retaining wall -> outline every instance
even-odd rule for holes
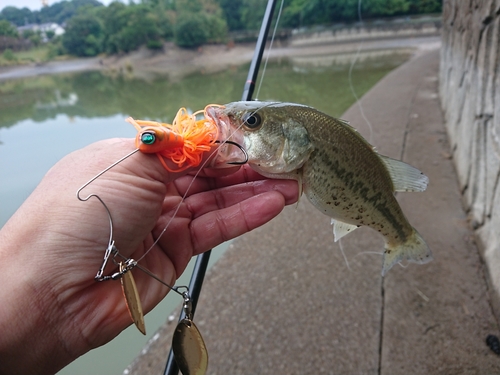
[[[500,0],[481,0],[459,1],[445,0],[443,6],[442,44],[440,70],[440,94],[456,168],[465,204],[488,270],[491,284],[495,290],[495,302],[499,308],[500,276],[500,190],[499,186],[500,170],[500,57],[499,41],[500,25]]]

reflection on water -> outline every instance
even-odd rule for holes
[[[96,72],[47,76],[4,82],[0,82],[0,175],[2,179],[0,186],[0,225],[3,225],[29,194],[51,166],[68,153],[98,140],[113,137],[135,137],[135,129],[123,120],[128,116],[140,119],[171,121],[180,107],[187,107],[193,110],[203,109],[209,103],[221,104],[240,99],[248,68],[245,66],[210,75],[194,74],[174,83],[163,77],[148,81],[127,77],[112,77]],[[351,61],[355,57],[359,60],[352,70],[352,85],[359,97],[383,76],[408,58],[408,53],[391,53],[357,56],[317,56],[283,59],[269,63],[259,96],[259,100],[272,100],[296,102],[313,106],[333,116],[339,116],[354,102],[349,83],[349,70]],[[147,341],[132,326],[111,343],[90,353],[63,370],[61,374],[80,374],[95,373],[120,374]],[[163,303],[145,318],[150,336],[162,324],[171,309],[182,301],[171,294],[168,301]]]

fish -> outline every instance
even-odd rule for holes
[[[248,164],[258,173],[269,178],[298,180],[299,189],[318,210],[330,217],[332,221],[335,241],[363,226],[368,226],[381,234],[385,241],[382,270],[383,277],[395,264],[405,261],[422,264],[432,261],[432,252],[422,237],[408,221],[395,197],[395,192],[423,192],[427,187],[429,180],[421,171],[406,163],[380,154],[346,121],[334,118],[311,107],[300,104],[276,102],[241,101],[206,109],[206,116],[216,123],[223,138],[231,140],[241,145],[248,155]]]

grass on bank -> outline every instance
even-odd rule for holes
[[[23,51],[19,51],[15,52],[9,49],[4,50],[3,53],[0,53],[0,66],[9,66],[24,65],[34,63],[39,63],[46,62],[52,60],[64,60],[70,57],[67,55],[57,55],[53,45],[49,44],[45,44],[40,46]]]

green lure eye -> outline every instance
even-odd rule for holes
[[[156,137],[154,133],[148,132],[144,132],[141,136],[141,142],[147,145],[151,145],[155,143],[156,139]]]

